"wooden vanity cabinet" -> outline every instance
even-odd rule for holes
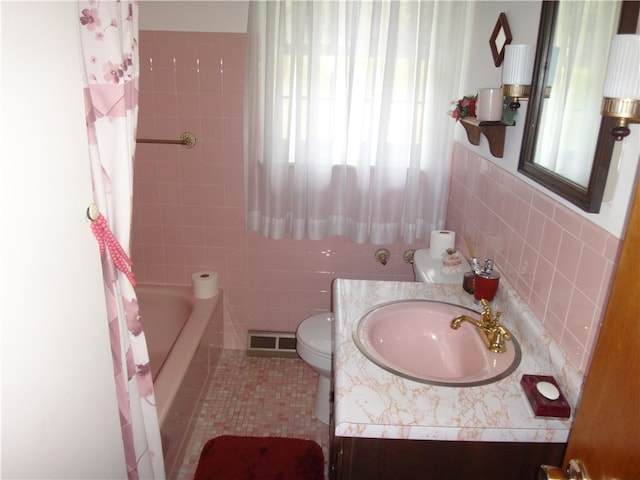
[[[408,440],[390,439],[339,437],[333,436],[331,444],[330,463],[330,480],[453,480],[457,479],[490,480],[536,480],[538,468],[541,464],[561,465],[566,445],[562,443],[471,442],[461,441]]]

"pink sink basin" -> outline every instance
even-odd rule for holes
[[[457,331],[450,328],[451,320],[461,313],[480,321],[480,314],[467,308],[446,303],[433,301],[410,300],[394,302],[379,306],[364,315],[355,328],[353,338],[360,351],[371,361],[380,367],[410,380],[434,385],[459,387],[476,386],[492,383],[511,374],[520,363],[521,351],[516,339],[507,342],[507,351],[503,353],[494,353],[488,350],[475,326],[465,322]]]

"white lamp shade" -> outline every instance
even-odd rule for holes
[[[605,80],[604,89],[604,97],[623,99],[636,99],[640,100],[640,35],[624,34],[619,35],[615,35],[612,40]]]
[[[535,48],[533,45],[515,44],[505,46],[505,52],[502,75],[502,81],[503,85],[531,85],[535,58]]]

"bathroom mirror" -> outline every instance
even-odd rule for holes
[[[616,123],[616,119],[600,117],[602,90],[611,38],[617,33],[635,33],[640,2],[634,1],[611,2],[559,0],[543,2],[542,6],[531,93],[528,106],[518,170],[524,174],[587,212],[599,213],[614,145],[614,139],[609,132]]]

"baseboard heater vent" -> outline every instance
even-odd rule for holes
[[[247,355],[252,356],[287,357],[293,358],[298,356],[296,349],[296,340],[295,333],[291,332],[281,332],[261,331],[249,330],[248,335],[248,342]]]

